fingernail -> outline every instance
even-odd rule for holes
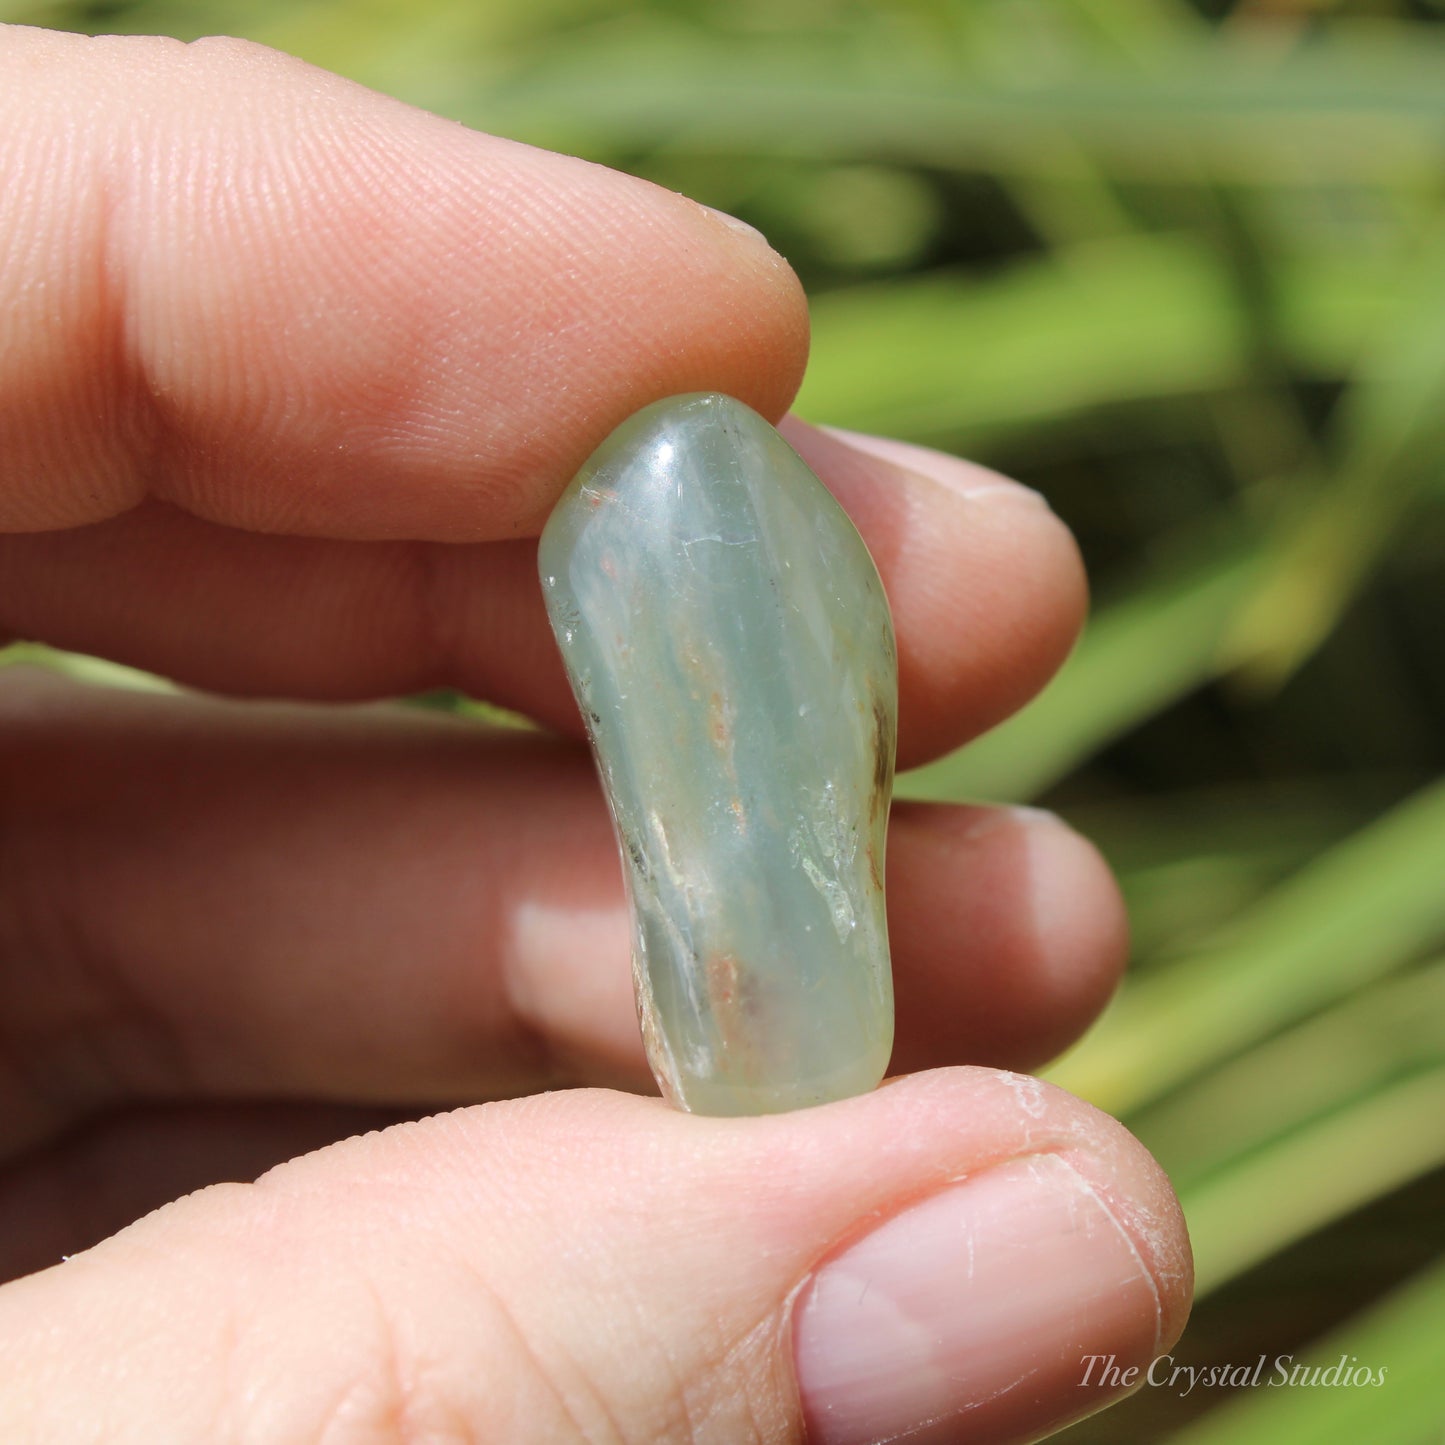
[[[771,244],[763,233],[748,223],[726,212],[697,202],[702,210],[728,227],[728,228],[762,242],[771,248]]]
[[[993,1167],[911,1206],[823,1265],[799,1297],[793,1327],[797,1377],[810,1445],[865,1445],[904,1437],[911,1442],[955,1441],[966,1422],[969,1441],[1027,1440],[1092,1412],[1141,1383],[1159,1338],[1158,1294],[1129,1237],[1088,1181],[1060,1156],[1039,1155]]]
[[[1024,916],[1031,925],[1038,957],[1068,969],[1074,985],[1082,985],[1100,1008],[1117,981],[1117,972],[1129,950],[1129,923],[1108,865],[1096,848],[1056,815],[1032,809],[1012,809],[1019,828],[1020,847],[1015,869],[1026,904]],[[1101,993],[1094,994],[1085,982],[1091,978]],[[1081,909],[1081,900],[1089,900],[1089,907]]]
[[[824,431],[848,445],[878,458],[970,500],[1021,502],[1049,509],[1047,499],[1039,492],[990,469],[943,452],[891,439],[824,426]]]
[[[1003,829],[1017,829],[1027,835],[1030,830],[1066,830],[1066,826],[1056,813],[1035,806],[1019,804],[979,806],[976,813],[962,833],[963,839],[974,840]],[[952,825],[950,819],[950,835],[957,836]]]

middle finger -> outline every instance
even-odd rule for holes
[[[479,544],[369,543],[264,535],[226,528],[154,501],[110,521],[66,531],[0,537],[0,630],[150,668],[189,684],[223,692],[328,700],[372,698],[451,684],[579,736],[581,727],[544,614],[533,540]],[[1078,554],[1068,531],[1036,494],[995,474],[941,454],[863,438],[859,445],[791,420],[786,434],[853,516],[879,567],[896,621],[900,675],[899,765],[912,766],[960,744],[1010,714],[1044,684],[1069,650],[1083,618],[1085,590]]]
[[[588,755],[577,745],[532,734],[488,735],[452,720],[385,708],[250,707],[91,689],[16,669],[0,689],[0,793],[7,798],[4,836],[25,841],[5,858],[0,895],[0,1151],[12,1152],[123,1099],[290,1098],[394,1103],[468,1100],[579,1082],[650,1088],[631,996],[628,922],[615,844]],[[1022,1067],[1058,1051],[1092,1016],[1114,985],[1124,940],[1116,891],[1092,848],[1053,819],[1032,812],[911,805],[895,810],[888,857],[889,912],[898,1000],[897,1069],[965,1060]]]

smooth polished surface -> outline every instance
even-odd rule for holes
[[[594,454],[559,501],[541,538],[540,567],[547,607],[591,737],[620,844],[634,922],[634,977],[647,1054],[665,1094],[682,1108],[709,1114],[763,1114],[869,1091],[881,1080],[891,1054],[893,1013],[883,885],[885,832],[892,784],[897,710],[896,654],[891,618],[876,568],[855,528],[833,497],[772,427],[742,403],[715,393],[657,402],[629,419]]]

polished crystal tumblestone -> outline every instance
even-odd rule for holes
[[[540,569],[548,611],[592,742],[617,833],[633,916],[633,976],[648,1057],[665,1094],[682,1108],[706,1114],[752,1114],[795,1108],[867,1091],[880,1081],[891,1055],[893,1012],[883,887],[885,833],[893,775],[897,689],[894,632],[877,569],[844,510],[776,431],[746,405],[719,394],[697,394],[660,401],[622,423],[592,456],[557,504],[541,538]]]

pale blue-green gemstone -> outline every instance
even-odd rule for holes
[[[870,1090],[881,1080],[891,1053],[893,1013],[883,886],[885,832],[893,772],[897,691],[894,631],[879,577],[862,540],[837,502],[775,430],[744,404],[720,394],[699,394],[662,401],[631,417],[602,444],[561,498],[541,537],[540,568],[549,615],[592,740],[621,847],[634,924],[634,980],[648,1056],[665,1094],[683,1108],[710,1115],[787,1110]]]

